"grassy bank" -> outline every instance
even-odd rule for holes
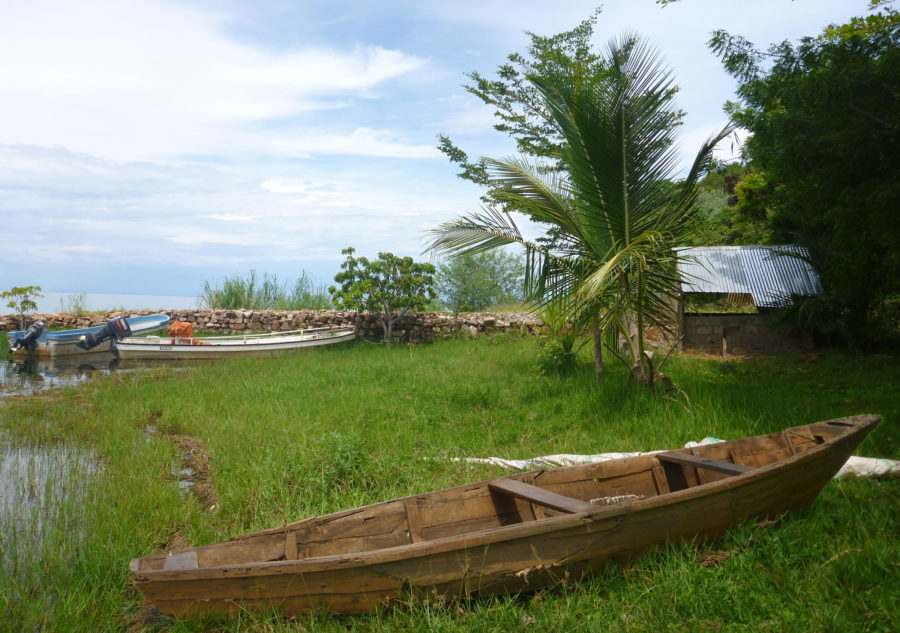
[[[495,468],[450,461],[451,457],[480,456],[528,457],[541,454],[645,450],[674,447],[709,435],[729,439],[864,411],[881,414],[885,419],[857,454],[900,458],[900,357],[850,357],[836,352],[816,358],[779,357],[723,363],[714,359],[672,358],[665,368],[690,399],[669,400],[629,388],[617,367],[598,389],[589,366],[567,379],[544,378],[535,372],[538,344],[534,339],[486,338],[388,349],[366,344],[265,359],[243,359],[178,369],[141,370],[101,377],[72,392],[0,404],[0,424],[13,444],[40,450],[62,446],[88,456],[98,468],[86,468],[84,458],[57,466],[47,482],[26,471],[33,498],[50,498],[46,506],[31,505],[0,527],[6,573],[0,575],[0,630],[452,631],[679,630],[889,631],[896,621],[900,563],[896,535],[900,529],[900,487],[893,481],[834,481],[808,511],[773,525],[747,524],[717,544],[674,546],[648,553],[624,569],[612,569],[587,582],[568,582],[539,594],[483,600],[452,606],[421,604],[358,618],[330,619],[320,614],[291,620],[247,615],[231,621],[151,620],[126,574],[129,559],[176,544],[203,544],[304,517],[487,477],[502,472]],[[24,529],[42,520],[41,538],[33,544]],[[194,474],[180,474],[186,452],[194,453]],[[180,490],[179,478],[200,480],[191,493]],[[70,495],[56,494],[58,482],[68,482]]]

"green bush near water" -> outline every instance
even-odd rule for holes
[[[671,400],[627,386],[623,376],[613,375],[596,387],[589,364],[563,379],[535,374],[539,340],[500,337],[389,349],[359,345],[265,359],[238,359],[188,367],[120,372],[44,398],[3,403],[0,428],[19,445],[81,447],[93,453],[101,467],[79,500],[54,499],[69,505],[67,525],[50,527],[31,563],[0,577],[0,630],[320,631],[757,631],[889,631],[896,621],[900,556],[896,538],[900,525],[900,487],[896,481],[833,481],[808,510],[772,525],[746,524],[718,543],[673,545],[647,553],[628,565],[578,583],[561,577],[559,586],[524,596],[479,599],[451,606],[416,601],[404,608],[353,618],[329,618],[319,613],[291,619],[243,614],[234,620],[148,620],[126,570],[130,558],[155,552],[177,539],[199,545],[313,515],[476,480],[505,472],[493,467],[450,460],[454,457],[489,456],[523,457],[564,452],[590,453],[670,448],[708,435],[730,439],[854,413],[880,413],[884,421],[857,453],[900,459],[900,356],[848,356],[835,352],[808,362],[787,356],[742,361],[671,357],[666,371],[691,399]],[[165,434],[186,435],[204,441],[218,503],[214,512],[177,486],[180,452]],[[0,526],[0,544],[7,553],[18,537],[9,524]]]

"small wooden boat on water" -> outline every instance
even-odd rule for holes
[[[36,330],[34,325],[27,330],[13,331],[7,333],[8,342],[12,354],[17,357],[32,354],[43,357],[67,356],[89,354],[104,351],[109,352],[109,347],[101,344],[108,340],[99,336],[109,327],[108,323],[92,327],[53,331],[46,330],[46,324],[39,320],[40,327]],[[157,314],[129,317],[123,319],[132,333],[150,332],[164,328],[171,321],[167,314]],[[94,337],[98,345],[92,348],[85,346],[83,340],[88,337]],[[20,346],[22,340],[28,340],[26,344]]]
[[[749,517],[777,516],[809,504],[879,421],[878,416],[862,415],[791,428],[779,433],[598,463],[528,472],[325,515],[242,536],[221,543],[134,559],[129,565],[135,582],[147,601],[166,614],[221,613],[277,607],[283,615],[321,607],[339,615],[364,612],[421,590],[448,598],[533,590],[556,583],[567,574],[575,577],[627,559],[652,546],[671,540],[715,537]]]
[[[167,338],[157,336],[139,337],[128,337],[112,343],[112,351],[122,360],[179,359],[177,360],[216,358],[231,356],[242,356],[265,355],[303,348],[323,346],[354,340],[356,335],[353,329],[348,327],[336,328],[323,327],[307,329],[267,333],[255,333],[233,336],[219,336],[196,338],[192,335],[185,337],[174,336]]]

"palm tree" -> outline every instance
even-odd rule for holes
[[[645,354],[644,327],[650,324],[665,326],[672,321],[677,279],[677,254],[672,250],[692,227],[698,180],[708,167],[714,146],[733,130],[731,124],[708,139],[701,148],[685,180],[673,186],[670,178],[678,160],[673,133],[679,115],[671,100],[675,89],[669,72],[661,66],[658,53],[632,35],[609,43],[610,78],[601,83],[588,81],[574,72],[553,78],[530,77],[564,137],[563,172],[522,159],[486,160],[490,173],[501,185],[500,201],[553,228],[553,241],[526,241],[507,208],[488,207],[444,224],[432,231],[431,251],[452,255],[486,250],[509,244],[522,244],[526,252],[526,287],[533,301],[539,305],[563,297],[570,297],[571,315],[577,327],[594,327],[599,380],[602,370],[600,336],[613,340],[624,335],[626,360],[612,344],[606,346],[632,367],[638,378],[653,385],[651,357]]]

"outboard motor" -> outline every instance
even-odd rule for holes
[[[111,339],[120,340],[131,335],[132,331],[125,317],[120,316],[108,320],[106,325],[97,333],[88,333],[80,337],[78,344],[80,348],[86,351],[92,349],[101,343]]]
[[[39,338],[43,333],[46,327],[46,322],[43,320],[38,320],[30,326],[20,338],[16,340],[14,344],[10,348],[10,354],[22,348],[26,348]]]

